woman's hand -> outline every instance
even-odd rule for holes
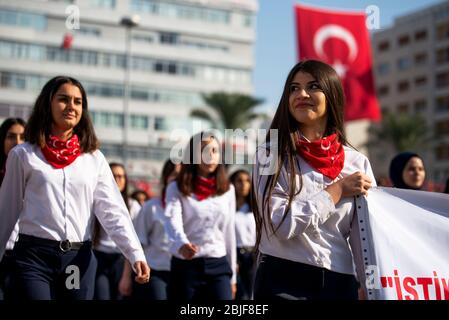
[[[184,244],[179,250],[179,252],[185,259],[189,260],[192,259],[194,255],[198,252],[198,246],[195,245],[191,243],[186,243],[188,244]]]
[[[231,290],[232,296],[232,300],[235,300],[236,295],[237,291],[237,284],[235,283],[233,284],[231,284]]]
[[[141,284],[143,284],[149,282],[150,276],[150,269],[147,263],[143,261],[136,261],[134,265],[134,270],[135,268],[136,274],[135,281]]]
[[[325,189],[332,197],[334,203],[337,204],[341,198],[346,197],[350,197],[362,194],[363,195],[367,194],[368,190],[371,186],[372,181],[367,175],[360,172],[357,172],[349,176],[343,178],[329,186]]]
[[[132,280],[130,276],[127,276],[123,275],[120,280],[119,283],[118,289],[120,294],[123,296],[130,296],[132,293]]]

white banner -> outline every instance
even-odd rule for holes
[[[362,257],[365,270],[367,293],[368,299],[394,300],[449,300],[449,195],[440,193],[408,190],[392,188],[373,188],[369,193],[368,197],[358,197],[356,200],[360,237],[362,245]]]

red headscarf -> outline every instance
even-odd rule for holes
[[[75,133],[71,138],[66,141],[63,141],[53,135],[49,135],[48,139],[46,141],[46,145],[41,150],[46,159],[54,168],[58,169],[63,168],[69,165],[75,161],[77,157],[81,154],[79,141],[78,137]]]
[[[296,144],[298,154],[312,167],[320,173],[333,180],[339,175],[344,165],[345,154],[344,153],[343,146],[339,141],[337,134],[333,134],[312,142],[307,141],[305,138],[301,137],[297,139]]]

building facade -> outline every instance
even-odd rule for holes
[[[36,97],[42,87],[51,77],[62,74],[76,77],[85,87],[88,95],[91,114],[102,149],[109,161],[125,161],[131,178],[155,181],[159,176],[162,163],[168,158],[171,147],[195,131],[190,115],[191,109],[206,108],[201,94],[219,91],[253,94],[254,47],[256,24],[257,0],[65,0],[56,1],[22,0],[16,1],[0,0],[0,119],[15,115],[27,118]],[[128,29],[121,23],[122,18],[138,15],[140,19],[138,25]],[[188,134],[175,140],[171,135],[174,129],[185,129]],[[129,60],[129,80],[126,81],[128,56]],[[124,97],[129,96],[127,107]],[[128,123],[124,120],[128,113]],[[127,45],[127,33],[130,40]]]
[[[427,124],[428,130],[428,136],[424,147],[414,151],[418,152],[424,159],[428,179],[436,183],[443,183],[449,176],[449,0],[441,3],[407,15],[397,18],[392,26],[375,33],[372,38],[375,78],[379,101],[383,114],[419,114]],[[377,175],[388,175],[388,166],[394,155],[394,151],[385,149],[379,150],[373,147],[370,151],[370,159]]]

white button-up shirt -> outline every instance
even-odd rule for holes
[[[160,271],[169,271],[171,258],[169,238],[165,229],[165,225],[166,221],[162,204],[160,198],[154,198],[145,202],[135,222],[136,231],[143,246],[147,261],[152,269]]]
[[[244,247],[254,247],[256,242],[256,226],[254,217],[253,213],[249,209],[249,205],[246,203],[236,211],[236,224],[235,222],[236,229],[236,238],[237,248]]]
[[[93,249],[106,253],[120,253],[120,250],[114,241],[108,235],[104,229],[100,225],[99,231],[98,242]],[[128,202],[129,204],[129,213],[135,228],[135,221],[140,211],[141,207],[136,200],[130,198]]]
[[[186,197],[181,194],[175,181],[168,185],[166,195],[166,208],[165,213],[167,220],[166,226],[169,237],[171,243],[170,250],[173,255],[181,259],[185,259],[178,253],[182,245],[189,243],[197,245],[200,248],[193,258],[204,257],[212,257],[217,258],[226,256],[233,272],[231,283],[236,283],[236,252],[235,219],[236,207],[235,192],[232,184],[229,190],[222,195],[210,197],[201,201],[197,200],[194,194]]]
[[[289,260],[325,268],[337,272],[348,274],[355,274],[352,254],[348,242],[354,210],[354,198],[343,198],[335,206],[329,193],[324,189],[335,181],[359,171],[369,176],[375,187],[375,179],[368,159],[360,153],[348,147],[344,147],[345,157],[344,166],[338,177],[333,181],[315,170],[298,155],[296,158],[301,170],[301,177],[296,173],[296,184],[298,189],[302,177],[302,191],[293,198],[290,210],[286,212],[289,191],[289,174],[284,163],[281,173],[271,196],[271,207],[270,214],[273,225],[277,227],[285,215],[286,217],[274,236],[267,225],[268,235],[263,227],[259,249],[262,253]],[[259,213],[262,214],[262,198],[268,176],[263,174],[264,168],[256,161],[254,168],[254,181]]]
[[[46,160],[38,146],[25,143],[14,147],[9,154],[6,167],[6,174],[0,192],[0,216],[2,220],[0,227],[0,259],[3,255],[6,244],[16,223],[20,216],[19,227],[21,233],[38,237],[60,241],[67,239],[73,242],[87,241],[91,238],[93,217],[95,215],[128,260],[133,264],[137,261],[146,261],[145,256],[131,221],[128,211],[116,184],[108,164],[102,153],[98,150],[92,153],[83,153],[72,164],[61,169],[55,169]]]

